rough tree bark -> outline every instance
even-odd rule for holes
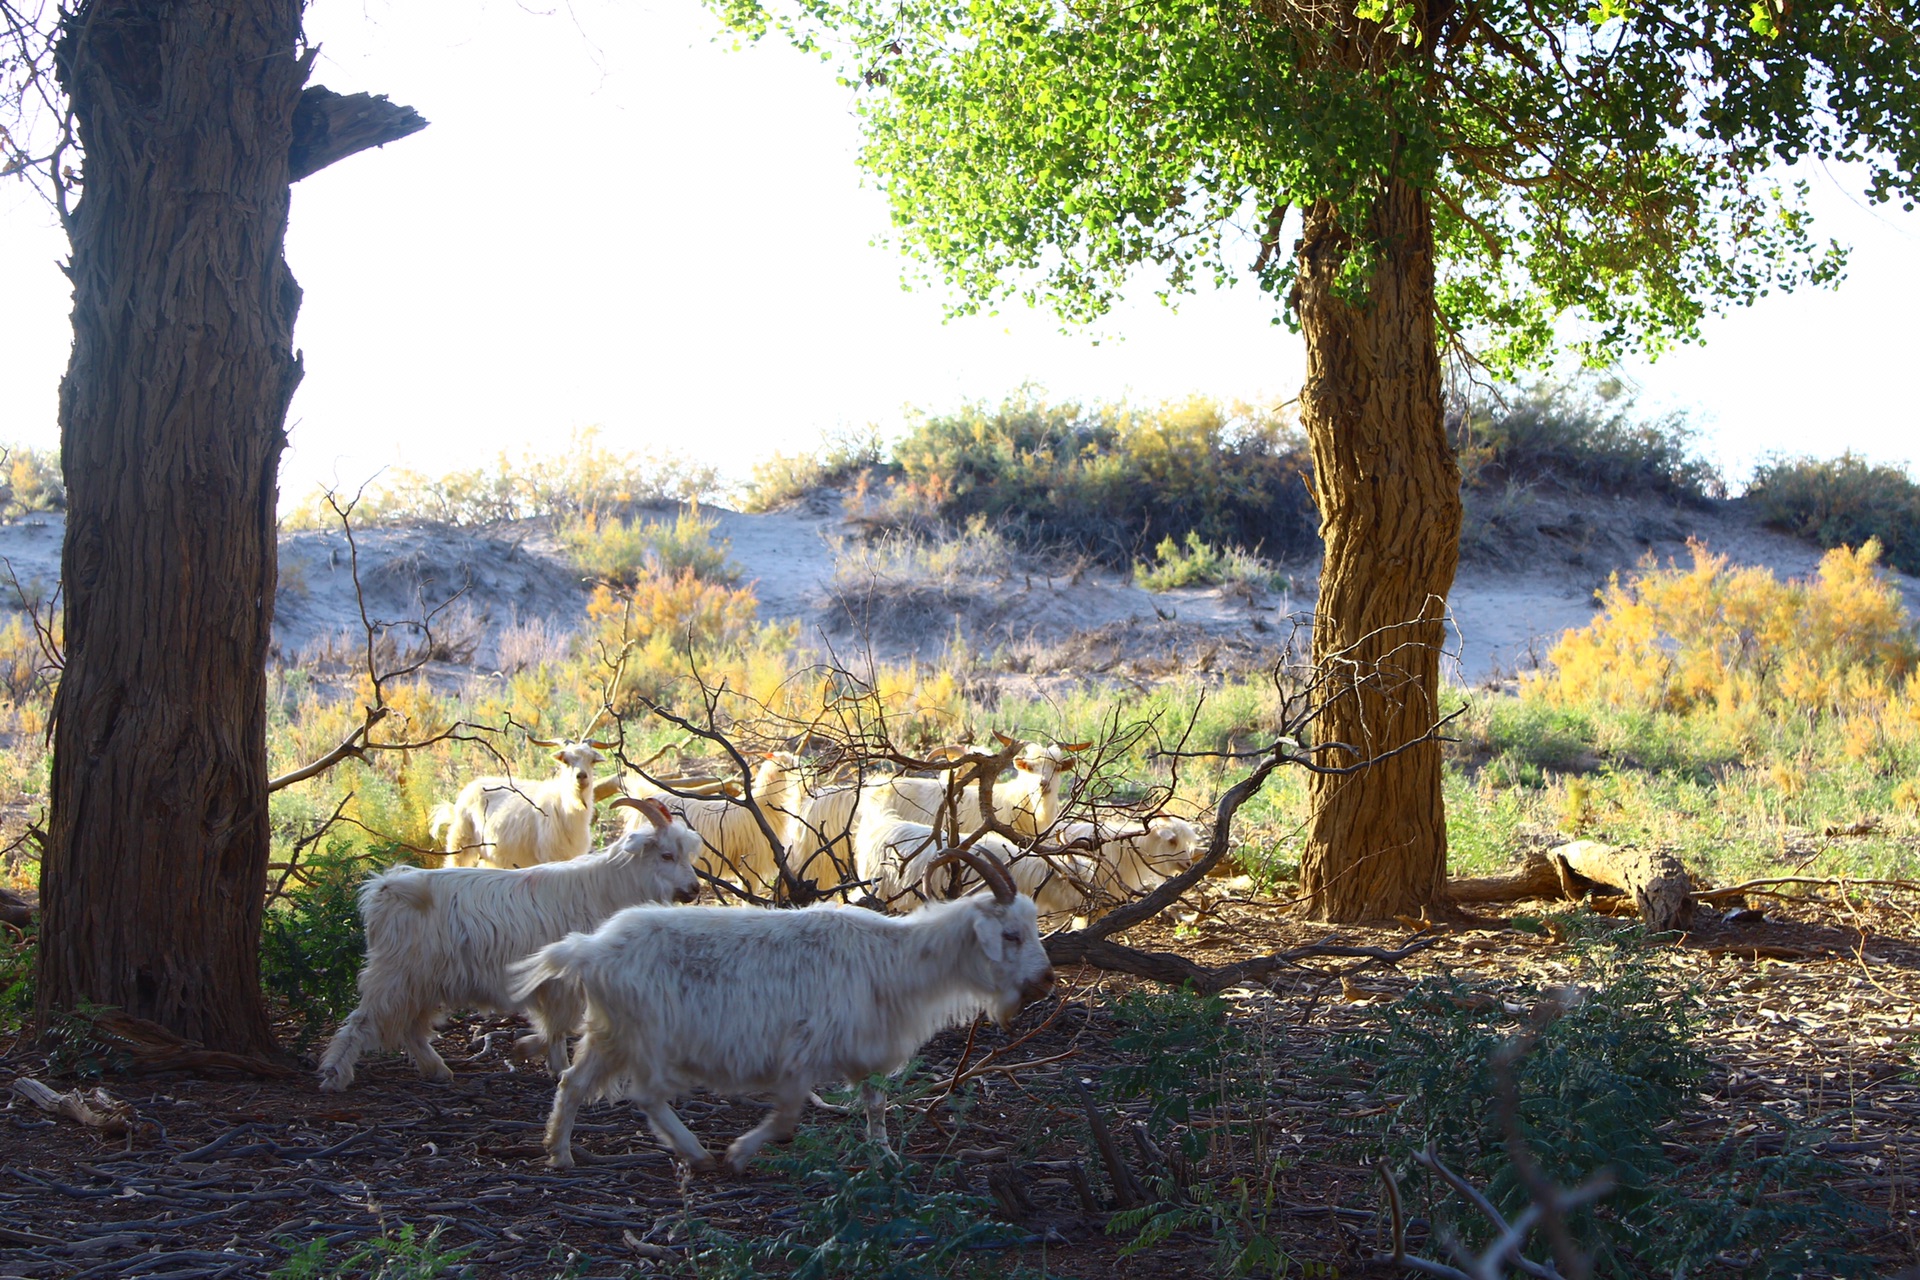
[[[1430,212],[1420,191],[1394,180],[1376,200],[1368,235],[1378,247],[1358,282],[1342,282],[1342,270],[1358,249],[1325,204],[1308,208],[1298,252],[1299,273],[1294,301],[1307,345],[1307,372],[1301,403],[1312,453],[1325,554],[1312,644],[1317,669],[1334,672],[1332,704],[1315,729],[1314,741],[1349,743],[1355,753],[1320,752],[1322,764],[1359,764],[1427,734],[1440,714],[1438,660],[1444,638],[1444,609],[1457,564],[1461,511],[1458,466],[1445,435],[1434,303],[1434,255]],[[1302,860],[1302,882],[1315,918],[1347,922],[1411,913],[1444,897],[1446,846],[1439,743],[1429,741],[1352,775],[1315,775],[1310,782],[1312,816]]]
[[[69,18],[57,59],[85,153],[84,192],[70,219],[75,343],[61,392],[62,460],[70,501],[64,552],[65,666],[56,698],[50,822],[43,866],[38,1018],[88,1003],[113,1006],[210,1047],[252,1054],[273,1046],[258,987],[257,954],[269,840],[264,676],[276,579],[275,510],[286,410],[302,369],[290,342],[300,294],[283,257],[295,124],[311,57],[298,57],[301,0],[88,0]],[[319,127],[314,151],[322,164],[350,151]],[[329,96],[307,102],[326,115]]]

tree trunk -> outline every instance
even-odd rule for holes
[[[1396,179],[1380,193],[1367,234],[1374,248],[1359,248],[1323,204],[1306,211],[1294,302],[1306,340],[1308,361],[1301,406],[1312,451],[1325,557],[1313,635],[1313,656],[1330,701],[1313,741],[1348,745],[1315,753],[1318,764],[1362,765],[1422,737],[1436,721],[1445,606],[1457,564],[1461,511],[1458,467],[1445,435],[1434,304],[1434,256],[1430,213],[1421,192]],[[1444,899],[1446,852],[1440,745],[1427,741],[1350,774],[1311,777],[1312,818],[1302,861],[1302,880],[1315,918],[1347,922],[1410,914]],[[1340,279],[1355,254],[1368,254],[1356,279]]]
[[[300,293],[283,258],[293,120],[309,64],[296,56],[300,0],[91,0],[70,18],[58,59],[85,151],[84,194],[71,220],[75,345],[61,392],[62,457],[70,503],[63,559],[66,661],[56,700],[50,826],[43,874],[38,1016],[89,1003],[114,1006],[210,1047],[251,1054],[273,1046],[258,987],[257,953],[269,842],[264,670],[276,581],[275,512],[286,408],[302,371],[290,344]]]

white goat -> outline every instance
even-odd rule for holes
[[[529,739],[534,745],[553,748],[552,758],[562,766],[553,777],[540,781],[491,776],[470,780],[452,803],[434,807],[428,828],[435,838],[446,831],[447,865],[469,867],[483,864],[499,868],[521,868],[578,857],[590,848],[595,781],[592,768],[605,759],[602,743]]]
[[[835,903],[788,911],[710,908],[633,908],[619,913],[592,935],[569,935],[516,967],[515,997],[532,1002],[549,986],[577,984],[585,996],[586,1028],[571,1065],[560,1079],[545,1136],[551,1166],[572,1166],[571,1130],[580,1105],[609,1094],[626,1096],[642,1107],[655,1134],[698,1170],[713,1168],[713,1158],[670,1108],[674,1098],[702,1085],[721,1093],[771,1093],[774,1107],[759,1125],[734,1140],[725,1158],[739,1173],[766,1141],[790,1138],[811,1089],[828,1079],[855,1081],[900,1068],[934,1032],[985,1011],[1005,1026],[1022,1007],[1044,996],[1054,982],[1031,900],[1019,897],[1000,869],[969,853],[947,855],[972,864],[994,893],[930,905],[907,917],[892,917]],[[870,1139],[885,1144],[884,1101],[877,1089],[862,1085]]]
[[[727,879],[756,894],[769,895],[779,875],[774,851],[750,810],[743,804],[722,798],[682,797],[656,793],[655,798],[686,821],[705,844],[699,860],[700,869],[713,876]],[[800,759],[789,752],[768,753],[755,769],[752,779],[752,794],[784,848],[791,845],[795,819],[806,797]],[[638,819],[629,818],[629,828]]]
[[[1117,828],[1081,821],[1061,824],[1052,831],[1049,838],[1064,846],[1087,842],[1094,847],[1078,873],[1085,881],[1096,904],[1113,904],[1150,889],[1190,867],[1200,839],[1192,823],[1179,818],[1159,817],[1138,826]]]
[[[360,1054],[380,1048],[403,1047],[425,1078],[446,1082],[453,1076],[430,1042],[437,1018],[445,1007],[472,1007],[514,1011],[520,1003],[508,994],[508,965],[573,931],[592,929],[621,908],[642,902],[692,899],[699,889],[692,865],[699,838],[654,801],[622,799],[613,803],[635,807],[648,821],[644,830],[630,831],[601,853],[534,869],[399,867],[366,880],[357,895],[367,938],[367,958],[359,976],[360,1003],[332,1038],[319,1071],[322,1090],[340,1091],[351,1083]],[[557,987],[548,1001],[531,1010],[534,1032],[516,1045],[523,1054],[544,1051],[556,1076],[566,1066],[566,1036],[579,1020],[579,1008]]]
[[[952,896],[932,871],[942,836],[932,825],[902,815],[903,804],[882,790],[860,814],[854,830],[854,867],[873,895],[891,908]],[[1078,908],[1084,903],[1083,875],[1088,858],[1073,853],[1044,857],[1021,850],[1003,837],[991,832],[979,834],[970,849],[991,855],[1006,870],[1017,888],[1035,901],[1042,916]],[[956,884],[968,887],[979,884],[979,876],[963,872]]]
[[[997,820],[1024,836],[1033,837],[1045,832],[1059,820],[1064,783],[1076,766],[1075,754],[1086,749],[1091,743],[1058,744],[1019,743],[1003,734],[995,734],[1003,747],[1020,747],[1012,762],[1016,772],[1010,780],[995,783],[993,795]],[[890,789],[895,799],[890,805],[901,817],[932,823],[947,797],[947,778],[900,777],[876,785]],[[970,780],[962,787],[956,808],[959,829],[963,834],[981,827],[977,780]],[[987,748],[971,748],[972,753],[992,754]]]

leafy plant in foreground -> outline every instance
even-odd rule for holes
[[[932,1188],[949,1177],[950,1168],[912,1163],[864,1141],[864,1121],[851,1118],[840,1125],[800,1132],[790,1149],[770,1159],[770,1165],[802,1186],[803,1194],[797,1222],[777,1235],[744,1241],[693,1223],[697,1243],[690,1257],[695,1274],[727,1280],[752,1280],[777,1268],[803,1280],[935,1280],[952,1276],[1005,1274],[1005,1266],[984,1260],[982,1253],[1017,1241],[1023,1233],[988,1217],[992,1202],[976,1194]],[[911,1115],[904,1105],[890,1111],[891,1116]]]
[[[294,1248],[287,1262],[272,1273],[272,1280],[435,1280],[439,1277],[472,1275],[472,1269],[461,1265],[473,1246],[443,1250],[438,1244],[442,1228],[436,1226],[424,1240],[418,1239],[415,1228],[410,1223],[358,1246],[344,1256],[331,1259],[328,1241],[319,1238]]]
[[[1602,1203],[1574,1212],[1567,1225],[1577,1246],[1592,1256],[1598,1275],[1692,1272],[1724,1253],[1746,1251],[1754,1275],[1791,1275],[1813,1263],[1842,1273],[1855,1268],[1842,1247],[1850,1221],[1847,1207],[1816,1191],[1820,1175],[1803,1142],[1789,1141],[1786,1156],[1761,1162],[1751,1147],[1730,1141],[1684,1169],[1669,1160],[1661,1136],[1685,1114],[1708,1062],[1693,1045],[1686,1003],[1659,984],[1636,928],[1617,930],[1589,915],[1560,918],[1576,947],[1581,983],[1549,991],[1521,983],[1490,985],[1448,978],[1426,979],[1388,1010],[1380,1029],[1349,1038],[1335,1049],[1338,1071],[1359,1073],[1382,1110],[1364,1131],[1367,1157],[1396,1159],[1430,1144],[1443,1160],[1481,1188],[1510,1221],[1532,1201],[1508,1145],[1518,1140],[1543,1177],[1567,1188],[1604,1169],[1616,1188]],[[1426,1192],[1431,1220],[1470,1243],[1486,1239],[1487,1224],[1440,1185],[1415,1178],[1408,1185]],[[1502,1104],[1501,1071],[1509,1072],[1513,1105]],[[1788,1189],[1805,1193],[1790,1201],[1775,1194]]]

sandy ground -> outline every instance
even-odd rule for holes
[[[785,510],[751,515],[708,507],[744,580],[753,583],[764,619],[798,620],[805,640],[844,658],[938,658],[958,639],[997,668],[1030,680],[1107,671],[1128,678],[1260,666],[1306,638],[1300,628],[1314,603],[1318,565],[1289,565],[1290,590],[1249,596],[1211,588],[1148,594],[1117,572],[1095,569],[1052,577],[1011,566],[980,580],[835,583],[836,552],[860,537],[827,494]],[[1501,509],[1486,526],[1495,546],[1462,569],[1449,602],[1454,624],[1450,674],[1473,684],[1538,666],[1559,634],[1589,621],[1609,572],[1629,569],[1645,555],[1687,563],[1689,537],[1740,565],[1763,565],[1784,576],[1806,576],[1818,567],[1819,549],[1763,528],[1737,501],[1692,507],[1604,500],[1579,505],[1531,500]],[[376,624],[428,620],[431,628],[401,627],[401,644],[430,645],[445,662],[482,671],[508,670],[560,651],[583,617],[590,586],[569,566],[542,521],[480,529],[425,525],[357,530],[359,570],[368,615]],[[339,531],[300,531],[283,536],[274,632],[276,657],[294,663],[358,651],[363,627],[352,572],[354,549]],[[0,525],[0,554],[29,597],[46,598],[58,580],[63,517],[47,514]],[[1920,616],[1920,580],[1893,574],[1912,612]]]

